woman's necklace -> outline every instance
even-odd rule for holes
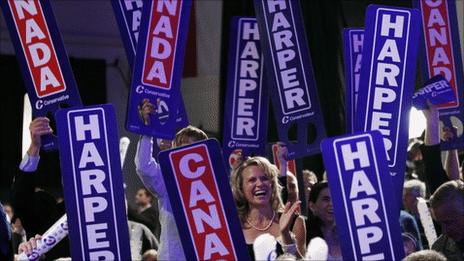
[[[254,228],[256,230],[260,231],[264,231],[268,230],[271,226],[274,220],[276,213],[277,212],[273,211],[273,217],[271,219],[269,224],[264,228],[259,228],[255,226],[252,224],[251,223],[248,219],[248,217],[246,221],[252,228]]]

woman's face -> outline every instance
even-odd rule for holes
[[[325,189],[322,189],[315,203],[309,203],[311,204],[311,208],[315,216],[319,217],[322,221],[326,223],[330,223],[334,222],[334,218],[333,207],[329,190],[328,188],[323,188]]]
[[[272,189],[273,191],[272,181],[266,174],[263,170],[256,166],[248,166],[242,171],[243,182],[242,186],[245,197],[250,206],[261,206],[269,204],[272,196]]]

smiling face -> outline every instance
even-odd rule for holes
[[[262,169],[257,166],[249,166],[244,169],[242,173],[243,179],[242,187],[245,198],[251,207],[256,206],[254,207],[270,205],[271,201],[273,187],[271,177],[265,173]]]
[[[317,198],[316,202],[310,202],[310,207],[313,212],[315,216],[319,217],[323,222],[327,224],[329,223],[333,223],[334,221],[333,207],[331,199],[330,192],[328,188],[323,188],[325,189],[322,189]]]

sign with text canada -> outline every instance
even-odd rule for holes
[[[180,90],[189,19],[192,2],[188,0],[176,1],[154,0],[143,2],[142,15],[140,29],[138,36],[133,75],[129,97],[128,108],[126,120],[126,129],[132,132],[167,139],[173,139],[176,131],[181,95]],[[145,110],[149,110],[148,114],[141,112]]]
[[[210,139],[205,141],[192,144],[187,146],[160,152],[159,158],[166,186],[173,211],[184,251],[189,260],[249,260],[247,249],[231,190],[229,180],[219,144],[216,140]]]
[[[9,0],[0,1],[0,3],[9,31],[16,52],[16,56],[20,66],[28,95],[32,106],[33,117],[47,117],[53,121],[54,113],[61,107],[73,107],[82,105],[77,87],[69,61],[53,12],[52,8],[48,0],[27,0],[21,1]],[[58,145],[58,141],[56,135],[45,135],[42,141],[42,148],[47,151],[56,149]]]
[[[450,84],[455,94],[453,101],[443,104],[439,106],[440,118],[440,125],[453,129],[452,126],[457,127],[457,135],[452,139],[441,143],[441,149],[446,150],[455,149],[464,147],[463,122],[464,124],[464,81],[463,64],[458,29],[458,22],[463,23],[457,19],[456,4],[456,0],[414,0],[413,3],[421,11],[422,25],[422,40],[420,44],[422,51],[421,59],[422,67],[422,74],[425,81],[437,75],[442,75]]]

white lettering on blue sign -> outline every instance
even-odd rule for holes
[[[374,147],[372,137],[366,134],[362,134],[355,137],[342,138],[337,140],[333,143],[340,184],[342,187],[342,196],[344,200],[346,218],[348,223],[353,250],[353,255],[357,257],[361,254],[363,260],[382,260],[391,257],[384,257],[389,252],[386,248],[380,252],[375,245],[388,237],[392,257],[394,259],[391,236],[388,227],[388,219],[386,214],[382,187],[380,183],[380,179],[376,156],[373,150]],[[345,190],[344,184],[349,184],[349,191]],[[387,231],[383,231],[383,226],[386,226]],[[340,153],[337,152],[337,148],[340,148]],[[376,173],[372,173],[374,168]],[[371,159],[369,155],[373,156]]]
[[[236,65],[234,90],[232,123],[231,136],[234,140],[245,140],[254,141],[258,140],[259,129],[260,125],[259,123],[260,107],[262,97],[262,78],[263,68],[262,55],[258,49],[259,41],[259,35],[257,22],[245,18],[238,21],[238,35],[236,45],[237,51],[235,61]]]
[[[273,60],[273,64],[276,75],[280,101],[282,108],[282,112],[286,115],[297,112],[307,110],[311,108],[311,103],[307,87],[308,87],[303,69],[302,57],[299,50],[300,45],[296,36],[295,27],[288,21],[293,17],[286,17],[285,12],[289,12],[293,15],[292,7],[287,5],[286,1],[278,1],[272,0],[268,1],[263,1],[263,5],[268,7],[263,6],[263,10],[268,10],[271,18],[269,22],[266,13],[264,16],[267,29],[271,29],[269,42],[271,46],[272,52],[271,56]],[[302,80],[305,82],[300,82]]]
[[[352,88],[354,89],[354,93],[355,95],[353,100],[355,105],[351,107],[356,108],[358,95],[359,85],[360,74],[361,70],[362,52],[364,33],[359,33],[359,31],[355,31],[353,32],[352,33],[352,41],[351,43],[353,47],[353,55],[355,55],[355,61],[353,71]],[[355,116],[354,114],[355,110],[352,110],[352,118],[353,120]],[[363,30],[360,31],[363,32]]]
[[[391,9],[379,8],[377,13],[375,30],[380,30],[380,34],[375,33],[373,44],[372,63],[370,71],[370,84],[375,84],[373,89],[372,108],[369,108],[369,103],[366,111],[369,115],[369,109],[372,109],[370,122],[366,116],[364,130],[379,130],[383,136],[387,156],[390,166],[394,166],[396,161],[396,153],[397,147],[392,145],[398,143],[399,133],[400,118],[404,116],[399,113],[397,119],[390,110],[386,109],[392,104],[399,101],[400,105],[399,112],[401,112],[402,90],[404,88],[405,72],[409,32],[410,12],[394,10],[395,14],[378,13],[381,11],[392,11]],[[399,50],[398,44],[402,41],[406,42],[404,50]],[[378,53],[376,53],[377,47],[377,42],[381,42],[385,39]],[[397,126],[393,126],[395,120]],[[371,95],[369,87],[369,92],[368,97]],[[405,25],[406,18],[408,24]],[[376,72],[373,76],[374,68]],[[394,129],[394,134],[390,131]],[[390,150],[394,148],[394,153]],[[374,82],[371,81],[374,77]]]
[[[104,259],[115,260],[115,253],[107,250],[110,246],[109,236],[110,230],[115,230],[116,237],[118,233],[113,224],[109,225],[103,218],[102,213],[114,208],[113,202],[108,203],[108,198],[111,198],[111,188],[106,187],[104,182],[111,178],[106,171],[110,171],[109,163],[104,161],[104,158],[109,161],[109,151],[98,151],[102,149],[95,144],[102,141],[107,142],[107,138],[106,129],[102,128],[104,125],[104,112],[100,109],[94,109],[88,110],[84,109],[79,112],[94,111],[96,112],[82,116],[70,116],[77,111],[72,111],[68,112],[68,126],[70,134],[70,138],[72,158],[72,163],[74,167],[74,182],[80,188],[75,188],[77,211],[78,209],[78,218],[82,248],[82,256],[86,258],[85,249],[88,249],[88,255],[90,259],[100,260]],[[73,150],[73,142],[82,144],[82,149],[77,152],[77,145]],[[116,221],[116,217],[113,211],[113,220]],[[101,132],[101,127],[104,132]],[[86,236],[84,240],[84,233]]]
[[[143,0],[124,0],[124,6],[127,12],[132,12],[132,23],[129,31],[133,33],[132,34],[135,38],[135,42],[136,40],[137,42],[139,33],[141,20],[142,10],[141,10],[143,6]],[[134,52],[135,50],[135,46],[133,46]],[[124,10],[122,14],[125,14]]]

